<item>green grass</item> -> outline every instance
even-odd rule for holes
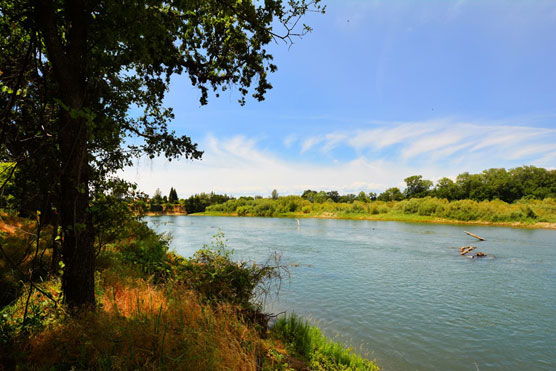
[[[324,336],[319,328],[311,325],[306,321],[295,315],[280,318],[272,329],[272,334],[286,343],[288,347],[298,355],[307,360],[311,370],[364,370],[375,371],[380,369],[375,363],[361,357],[356,354],[350,349],[344,348],[340,343],[329,340]]]

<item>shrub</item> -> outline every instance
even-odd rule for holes
[[[264,216],[268,217],[273,216],[276,210],[276,203],[271,200],[267,200],[263,199],[261,200],[257,200],[259,201],[253,209],[253,214],[257,216]]]
[[[240,305],[244,308],[252,308],[254,304],[259,304],[266,294],[270,294],[275,284],[279,284],[283,272],[287,272],[287,267],[280,265],[281,257],[275,254],[266,263],[261,265],[241,261],[237,262],[232,260],[233,251],[226,248],[223,232],[218,232],[210,246],[204,245],[202,249],[196,252],[193,258],[188,261],[181,273],[180,279],[200,293],[206,299],[210,301],[223,302]]]
[[[350,211],[354,213],[363,213],[367,212],[367,207],[365,203],[360,201],[354,201],[351,207]]]
[[[401,201],[404,202],[403,208],[403,212],[406,214],[417,214],[418,212],[421,201],[421,199],[414,198],[407,201]]]
[[[149,208],[150,211],[153,212],[162,212],[163,210],[163,206],[158,204],[151,204]]]
[[[120,246],[120,250],[123,260],[136,266],[143,272],[150,275],[154,275],[156,279],[161,279],[167,277],[170,272],[170,267],[167,261],[167,253],[169,249],[169,237],[165,235],[160,235],[148,228],[147,223],[135,221],[132,226],[134,237],[131,241]]]
[[[237,212],[238,216],[246,216],[248,215],[250,211],[250,207],[248,206],[241,206],[237,208]]]

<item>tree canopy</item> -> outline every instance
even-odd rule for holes
[[[41,203],[45,210],[57,208],[64,237],[62,251],[65,267],[62,283],[65,301],[72,306],[94,305],[94,229],[90,206],[96,188],[138,155],[199,159],[203,154],[188,136],[177,136],[169,127],[174,113],[162,104],[172,76],[182,74],[189,76],[191,83],[200,90],[200,104],[207,104],[210,90],[218,93],[235,86],[240,94],[240,103],[244,104],[249,93],[255,100],[262,100],[270,87],[269,74],[277,69],[266,46],[273,41],[282,40],[288,42],[310,30],[308,26],[296,28],[306,11],[324,11],[318,0],[269,0],[262,2],[247,0],[104,1],[82,0],[69,1],[53,0],[0,0],[0,157],[25,171],[20,172],[42,196]]]

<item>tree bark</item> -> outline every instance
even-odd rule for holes
[[[66,125],[62,125],[59,135],[62,168],[60,180],[61,190],[60,205],[61,225],[63,233],[62,252],[62,260],[65,265],[62,278],[62,286],[65,302],[72,307],[79,307],[86,306],[95,307],[94,278],[95,260],[94,237],[91,217],[88,211],[90,198],[89,193],[87,135],[86,123],[81,120],[71,119],[67,117]]]
[[[74,308],[95,306],[94,274],[95,264],[94,235],[91,216],[89,212],[89,153],[88,149],[89,133],[88,124],[82,113],[86,98],[86,83],[84,75],[84,67],[87,51],[87,16],[84,2],[80,0],[66,1],[65,27],[67,31],[65,40],[61,37],[55,8],[51,0],[36,1],[36,17],[47,50],[48,58],[52,65],[59,96],[65,104],[61,108],[58,136],[60,155],[60,222],[63,234],[62,251],[62,260],[65,266],[62,278],[62,286],[65,303]]]

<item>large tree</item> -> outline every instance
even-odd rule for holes
[[[404,179],[406,183],[406,188],[404,192],[405,197],[409,199],[412,198],[420,198],[428,196],[429,191],[433,184],[433,182],[429,180],[424,180],[421,175],[415,175]]]
[[[270,85],[267,74],[276,70],[266,46],[277,39],[291,42],[291,38],[307,32],[309,27],[294,31],[300,19],[307,11],[324,11],[317,0],[293,0],[284,3],[280,0],[177,0],[173,1],[61,0],[0,0],[0,133],[1,156],[18,164],[32,161],[37,164],[41,156],[48,155],[48,173],[52,174],[63,235],[62,255],[65,266],[62,282],[65,301],[71,306],[94,306],[94,231],[90,209],[93,188],[116,170],[130,163],[132,157],[146,154],[151,157],[163,155],[170,159],[180,157],[199,159],[202,154],[188,136],[176,136],[167,126],[173,118],[171,109],[161,104],[174,74],[188,74],[192,84],[200,89],[200,103],[206,105],[210,90],[217,92],[236,85],[242,105],[250,92],[256,100],[262,100]],[[136,135],[142,140],[124,140]],[[132,110],[141,114],[130,115]]]

